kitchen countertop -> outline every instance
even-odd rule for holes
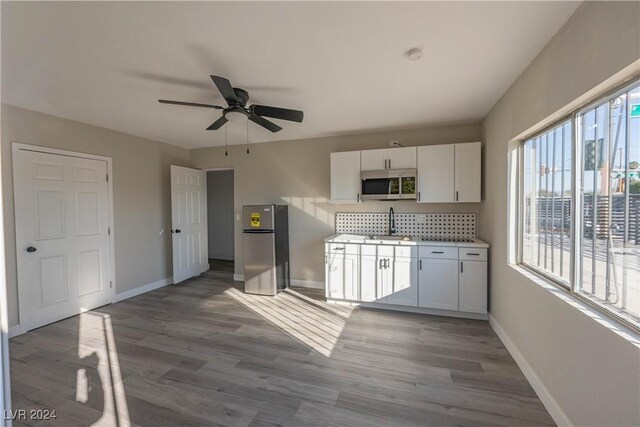
[[[410,240],[393,240],[373,239],[367,238],[367,236],[348,234],[335,234],[324,239],[325,243],[342,243],[365,244],[405,245],[414,246],[440,246],[465,247],[488,248],[489,244],[481,240],[477,239],[471,242],[445,241],[439,241],[423,240],[418,237],[411,237]]]

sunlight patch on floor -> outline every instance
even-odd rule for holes
[[[230,288],[224,292],[229,296],[291,336],[303,343],[324,356],[330,357],[351,313],[352,309],[348,307],[336,307],[321,301],[314,300],[290,289],[280,293],[276,297],[246,294],[238,289]]]
[[[79,368],[77,372],[76,389],[76,401],[86,404],[92,400],[93,406],[102,407],[102,417],[93,424],[93,426],[131,426],[115,342],[110,315],[94,312],[87,312],[79,315],[78,346],[78,355],[81,361],[87,364],[87,368]]]

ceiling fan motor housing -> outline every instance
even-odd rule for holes
[[[238,104],[244,107],[247,103],[249,99],[249,95],[247,91],[243,89],[239,88],[233,88],[233,90],[235,94],[238,101]]]

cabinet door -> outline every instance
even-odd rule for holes
[[[417,180],[418,202],[441,203],[454,201],[454,177],[454,160],[455,146],[453,144],[449,145],[423,146],[417,148]]]
[[[326,285],[326,297],[329,298],[344,299],[344,264],[345,256],[341,254],[337,255],[332,253],[326,253],[326,271],[325,275],[327,284]]]
[[[392,263],[393,267],[392,271],[393,277],[392,291],[387,297],[387,303],[392,304],[418,307],[418,288],[417,265],[417,258],[410,258],[398,257]]]
[[[387,150],[387,155],[388,161],[387,165],[389,169],[416,169],[416,147],[403,147],[401,148],[392,148]]]
[[[360,164],[361,171],[382,170],[387,169],[387,149],[377,149],[375,150],[369,150],[361,151],[361,166]]]
[[[353,152],[345,152],[331,153],[330,157],[331,167],[330,177],[331,181],[331,199],[332,203],[358,203],[361,184],[360,175],[360,151]]]
[[[459,261],[460,265],[459,284],[459,311],[478,313],[487,313],[487,263],[476,261]]]
[[[481,142],[457,144],[455,144],[455,190],[457,202],[481,202]]]
[[[393,291],[393,257],[384,257],[378,256],[377,261],[378,265],[377,286],[378,297],[375,302],[385,303],[387,302],[387,298]]]
[[[359,280],[358,255],[346,254],[344,262],[344,299],[355,301],[359,300],[358,289],[359,291]]]
[[[376,301],[377,295],[377,278],[379,267],[378,269],[377,257],[374,255],[362,255],[360,258],[360,300],[366,302],[371,302]]]
[[[337,255],[334,253],[326,253],[327,262],[326,269],[327,287],[326,296],[329,298],[353,300],[358,300],[358,286],[359,279],[358,264],[358,255]]]
[[[418,279],[419,287],[419,306],[429,308],[452,310],[458,310],[458,261],[450,259],[421,258],[419,261],[419,275]]]

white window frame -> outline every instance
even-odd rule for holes
[[[582,147],[578,140],[581,131],[579,118],[582,114],[631,90],[640,84],[640,75],[626,81],[612,90],[599,96],[570,113],[555,120],[550,124],[536,130],[517,140],[517,147],[514,159],[516,168],[515,199],[515,265],[531,272],[605,315],[640,333],[640,323],[635,323],[611,310],[605,308],[580,292],[578,281],[581,280],[579,266],[579,255],[581,248],[581,240],[575,230],[582,230],[582,211],[583,195],[581,191],[581,174],[583,158]],[[571,187],[571,212],[572,218],[569,237],[571,242],[569,282],[564,281],[533,265],[523,262],[523,245],[525,201],[523,188],[524,184],[524,146],[525,142],[538,137],[562,125],[567,119],[571,121],[572,130],[571,143],[572,156]]]

